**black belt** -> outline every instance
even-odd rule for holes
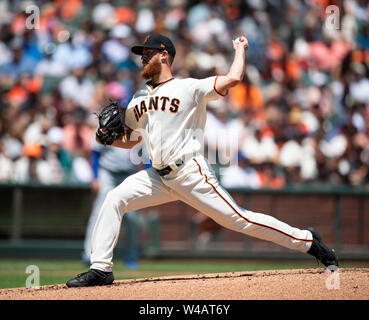
[[[158,173],[160,176],[164,176],[170,173],[173,169],[169,166],[168,166],[164,168],[159,170],[160,169],[155,169]],[[179,167],[185,163],[181,160],[177,160],[175,163],[176,166]]]

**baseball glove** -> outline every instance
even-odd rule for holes
[[[99,122],[99,126],[96,132],[96,136],[99,141],[104,145],[111,145],[115,139],[123,135],[125,131],[124,126],[118,106],[117,101],[112,101],[109,105],[105,106],[99,114],[96,114]]]

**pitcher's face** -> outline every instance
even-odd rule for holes
[[[154,49],[144,49],[141,59],[143,67],[141,74],[144,79],[150,79],[155,75],[160,74],[161,72],[162,67],[160,57],[160,50]]]

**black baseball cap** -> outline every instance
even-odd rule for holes
[[[159,34],[151,34],[146,37],[144,41],[144,44],[142,45],[133,46],[131,49],[132,52],[138,55],[142,55],[145,48],[151,49],[166,50],[174,59],[176,52],[174,45],[171,40],[167,37]]]

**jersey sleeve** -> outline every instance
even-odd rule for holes
[[[215,86],[217,78],[217,76],[213,76],[208,78],[200,79],[193,79],[194,82],[191,88],[193,90],[193,94],[195,101],[199,104],[206,101],[215,100],[224,96],[225,96],[216,90]]]
[[[136,138],[137,140],[140,135],[144,140],[145,138],[145,131],[142,131],[142,126],[141,128],[142,123],[138,122],[136,118],[134,108],[127,108],[125,113],[124,122],[125,126],[127,127],[134,132],[136,133],[132,135],[131,134],[131,139],[135,140]]]
[[[133,108],[127,108],[125,114],[125,124],[129,129],[133,130],[137,129],[137,120],[135,118],[134,112]]]

